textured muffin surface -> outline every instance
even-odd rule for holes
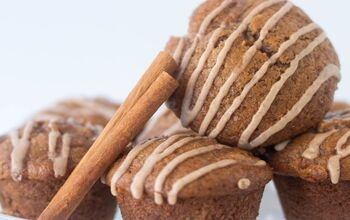
[[[199,7],[191,18],[189,34],[183,38],[172,38],[167,47],[174,55],[182,52],[179,58],[180,66],[177,73],[180,80],[180,87],[168,103],[171,108],[182,121],[185,126],[191,127],[195,132],[217,138],[222,144],[237,145],[250,149],[258,146],[275,144],[300,134],[317,125],[331,107],[334,93],[339,77],[339,61],[333,47],[321,29],[300,9],[285,1],[263,0],[239,1],[209,0]]]
[[[296,177],[312,182],[332,182],[336,183],[340,181],[350,181],[350,109],[346,109],[341,111],[329,113],[324,121],[319,124],[318,130],[311,131],[287,142],[284,149],[274,154],[271,159],[271,165],[277,174]]]
[[[62,119],[57,121],[30,121],[23,127],[18,130],[0,138],[0,200],[4,213],[15,216],[30,219],[36,219],[45,208],[87,151],[93,143],[101,131],[101,126],[92,124],[86,125],[72,119],[67,120]],[[110,195],[108,187],[99,182],[97,182],[70,219],[113,219],[116,207],[115,199]],[[27,150],[22,154],[25,147]]]
[[[157,162],[145,180],[144,185],[145,195],[149,196],[152,198],[155,192],[154,185],[159,173],[171,162],[191,151],[194,151],[212,148],[214,146],[219,147],[189,158],[183,161],[176,166],[165,180],[163,190],[161,194],[166,198],[174,183],[182,177],[208,165],[225,160],[232,160],[236,162],[226,167],[212,171],[202,177],[197,179],[185,187],[179,192],[178,197],[182,199],[188,198],[209,197],[215,197],[242,193],[242,194],[262,188],[271,178],[271,172],[269,167],[262,161],[245,151],[228,147],[218,144],[215,140],[186,134],[181,134],[166,138],[162,138],[145,142],[150,144],[138,154],[134,159],[125,173],[121,177],[116,185],[117,191],[123,191],[130,192],[132,181],[142,167],[145,167],[146,160],[154,156],[154,151],[171,138],[173,143],[166,149],[170,149],[178,143],[184,143],[172,153]],[[109,173],[107,178],[110,182],[113,175],[125,161],[125,157],[116,163]],[[242,179],[249,179],[250,186],[243,190],[239,188],[238,183]]]
[[[168,137],[153,139],[135,147],[125,156],[114,165],[107,175],[107,181],[111,186],[112,192],[117,198],[124,219],[204,219],[253,219],[257,217],[264,186],[272,179],[272,173],[266,162],[254,157],[250,153],[243,150],[222,145],[213,139],[187,134],[179,134]]]

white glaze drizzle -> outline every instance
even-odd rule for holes
[[[163,135],[166,136],[171,136],[176,134],[185,133],[194,133],[191,129],[185,128],[182,126],[181,121],[176,122],[173,126],[172,126],[163,132]]]
[[[228,160],[222,160],[218,162],[216,162],[201,168],[197,170],[192,172],[181,178],[174,183],[170,192],[168,192],[168,203],[171,205],[175,205],[177,201],[177,196],[180,191],[187,185],[209,173],[215,170],[227,167],[237,163],[237,161],[236,160],[232,160],[226,159]]]
[[[286,140],[288,141],[285,141],[276,145],[275,145],[274,149],[279,152],[284,150],[286,148],[290,142],[290,140]]]
[[[301,60],[313,52],[316,47],[317,47],[326,40],[326,36],[323,32],[315,39],[302,51],[297,55],[291,63],[289,68],[282,74],[279,81],[274,84],[267,95],[264,100],[260,105],[258,110],[253,117],[250,123],[247,127],[243,132],[240,138],[239,143],[240,146],[244,146],[249,149],[250,148],[257,146],[256,144],[249,146],[249,140],[254,132],[257,128],[261,122],[263,118],[267,113],[276,97],[283,87],[289,78],[294,75],[298,68]],[[279,126],[281,123],[275,123],[275,126]],[[267,140],[270,136],[264,139]],[[259,142],[262,143],[264,142]]]
[[[175,170],[178,165],[187,160],[196,156],[210,152],[216,150],[218,150],[229,147],[222,145],[211,145],[209,146],[203,147],[192,150],[184,153],[175,158],[166,165],[161,171],[158,175],[155,181],[154,192],[155,203],[159,205],[163,204],[163,198],[161,193],[163,190],[163,185],[167,177]]]
[[[243,178],[238,181],[238,185],[239,189],[240,189],[244,190],[249,188],[251,184],[251,181],[250,180],[246,178]]]
[[[246,30],[248,26],[255,16],[265,9],[275,4],[282,2],[284,0],[269,0],[265,1],[252,10],[239,26],[227,39],[223,48],[220,52],[217,58],[216,62],[214,66],[211,70],[199,96],[193,108],[190,109],[192,98],[194,91],[194,86],[190,86],[195,84],[200,74],[191,74],[191,77],[186,88],[185,96],[183,101],[181,115],[181,121],[185,128],[192,122],[199,112],[202,107],[218,73],[222,66],[227,56],[227,55],[236,39]]]
[[[111,189],[112,195],[116,196],[117,192],[116,191],[116,185],[119,180],[125,173],[130,167],[135,158],[139,155],[141,151],[142,151],[153,144],[154,143],[160,139],[154,139],[150,141],[148,141],[145,143],[137,146],[130,151],[125,159],[118,169],[114,174],[112,177],[111,182]]]
[[[283,116],[280,120],[271,127],[265,131],[256,138],[251,142],[250,146],[255,147],[260,145],[266,141],[274,134],[280,131],[299,114],[310,101],[317,92],[322,85],[328,80],[333,77],[340,79],[340,72],[337,66],[333,64],[329,64],[321,72],[318,77],[306,91],[303,95],[287,114]],[[323,38],[319,38],[320,41]],[[283,76],[280,78],[283,79]]]
[[[317,24],[312,23],[300,29],[290,36],[289,40],[282,43],[277,53],[272,56],[269,60],[265,62],[262,66],[254,75],[251,81],[248,82],[243,89],[240,95],[236,98],[220,120],[215,129],[210,133],[209,137],[217,137],[220,133],[225,127],[227,123],[238,108],[240,107],[244,100],[251,90],[267,72],[269,67],[275,63],[281,57],[284,52],[297,42],[300,37],[318,28]],[[207,123],[209,124],[216,114],[218,110],[214,108],[212,113]],[[213,104],[219,106],[222,99],[218,100],[214,100]],[[227,87],[227,92],[229,91],[229,87]],[[208,127],[203,127],[206,129]],[[224,96],[221,97],[224,98]]]
[[[339,182],[340,176],[340,160],[350,155],[350,145],[344,148],[343,149],[343,145],[347,143],[347,142],[350,137],[350,131],[347,131],[338,141],[336,147],[336,155],[333,156],[329,158],[327,166],[330,175],[331,181],[333,184],[337,184]]]
[[[51,119],[48,124],[50,131],[48,135],[48,158],[53,162],[53,166],[54,174],[56,178],[63,176],[66,174],[67,167],[70,150],[71,139],[72,139],[70,134],[66,133],[62,135],[62,146],[59,156],[56,152],[57,140],[61,137],[61,133],[56,129],[55,123],[62,120],[57,118]],[[28,122],[24,128],[22,137],[20,139],[18,130],[11,133],[11,143],[13,147],[11,154],[11,173],[13,180],[18,181],[22,181],[22,173],[24,165],[23,164],[30,147],[30,136],[32,132],[35,125],[39,122],[45,122],[45,120],[34,120]],[[89,125],[88,128],[94,131],[97,135],[100,130],[100,126]],[[67,118],[66,122],[75,125],[76,121]]]
[[[160,161],[171,154],[178,149],[193,141],[201,139],[203,137],[186,137],[187,135],[175,135],[166,140],[166,141],[158,146],[146,160],[141,168],[134,177],[130,187],[131,192],[134,198],[139,199],[142,197],[144,190],[144,184],[147,177],[152,171],[155,165]],[[185,138],[178,140],[183,137]]]
[[[178,63],[180,63],[180,61],[183,50],[185,46],[185,38],[183,37],[181,37],[174,52],[173,56],[174,60]]]
[[[337,132],[337,130],[333,130],[325,133],[317,134],[315,136],[310,143],[307,149],[303,152],[302,157],[306,158],[307,159],[312,160],[318,157],[319,155],[320,150],[320,146],[324,143],[325,140],[336,132]]]
[[[221,88],[218,94],[212,102],[209,109],[207,114],[204,119],[200,127],[199,133],[203,135],[206,131],[211,122],[219,110],[220,104],[227,95],[229,93],[230,89],[237,78],[247,67],[258,50],[263,45],[263,41],[274,26],[293,8],[293,3],[288,2],[268,20],[263,27],[260,32],[259,38],[246,52],[243,56],[240,66],[234,68],[229,77]],[[240,105],[250,90],[259,80],[265,73],[254,76],[257,76],[251,82],[247,84],[243,91],[241,95],[234,100],[231,106],[220,120],[213,132],[211,132],[210,137],[217,137],[224,128],[234,112]]]
[[[62,146],[60,154],[57,154],[56,150],[57,146],[57,142],[60,137],[61,137],[61,133],[55,128],[55,123],[56,122],[52,121],[48,125],[51,130],[49,134],[49,138],[48,142],[49,146],[49,150],[48,157],[53,163],[54,174],[56,178],[61,177],[62,177],[66,174],[68,162],[69,155],[70,151],[71,137],[68,133],[63,134],[62,139]]]
[[[29,121],[26,125],[23,131],[23,133],[21,137],[19,135],[19,131],[17,130],[11,133],[11,141],[13,148],[11,154],[11,175],[13,179],[13,180],[18,182],[22,180],[22,173],[24,165],[23,164],[31,143],[30,142],[30,136],[32,132],[35,125],[34,121]]]
[[[284,1],[271,0],[263,2],[251,11],[234,32],[228,37],[222,50],[220,51],[214,66],[211,70],[196,101],[191,108],[195,85],[213,49],[213,45],[218,40],[217,35],[222,30],[219,28],[213,34],[209,41],[207,48],[202,55],[196,68],[191,75],[187,85],[181,111],[181,121],[184,127],[188,127],[197,116],[203,106],[213,84],[233,44],[240,34],[244,32],[255,16],[265,9],[275,4],[283,2]],[[292,120],[301,112],[297,107],[304,108],[323,83],[314,84],[306,91],[313,94],[304,95],[300,101],[283,118],[250,143],[249,141],[254,132],[258,127],[285,83],[297,71],[300,61],[314,51],[314,49],[324,42],[327,38],[325,34],[321,32],[300,54],[296,55],[295,59],[291,62],[290,66],[278,82],[274,84],[269,93],[261,105],[248,126],[243,132],[239,141],[239,146],[244,148],[251,149],[261,144],[274,134],[281,130]],[[199,134],[204,135],[219,109],[223,100],[227,95],[237,77],[248,65],[256,52],[261,46],[264,39],[271,29],[277,24],[279,20],[289,12],[294,6],[288,2],[268,20],[262,29],[258,40],[248,50],[243,56],[242,62],[234,70],[221,88],[211,104],[199,129]],[[276,62],[281,55],[290,47],[295,44],[300,37],[317,29],[317,24],[312,23],[303,27],[292,34],[286,42],[282,43],[277,53],[275,54],[264,64],[243,89],[242,93],[235,99],[229,108],[219,120],[213,131],[208,135],[211,137],[217,137],[225,127],[235,111],[237,110],[256,83],[265,75],[269,67]],[[324,71],[331,68],[335,69],[335,65],[329,64]],[[339,73],[334,73],[334,77],[340,78]],[[323,77],[319,77],[317,81],[323,81]]]
[[[162,195],[166,195],[170,200],[174,201],[174,196],[176,197],[178,192],[187,184],[183,184],[183,181],[189,183],[194,181],[204,175],[218,168],[228,166],[222,164],[228,161],[236,163],[236,160],[222,160],[216,163],[204,167],[182,178],[175,183],[172,188],[172,192],[162,194],[164,184],[168,176],[183,162],[194,157],[217,150],[225,149],[230,147],[218,144],[215,144],[193,149],[180,154],[167,163],[160,171],[158,175],[156,176],[154,184],[154,198],[156,204],[163,204],[163,199]],[[177,135],[170,137],[162,143],[157,146],[146,158],[142,166],[134,176],[132,180],[130,188],[132,196],[136,199],[140,199],[142,197],[146,180],[158,162],[174,153],[178,149],[188,144],[192,141],[202,139],[206,139],[205,137],[193,136],[183,134],[181,135]],[[111,186],[112,194],[116,196],[117,183],[128,170],[141,151],[150,146],[158,139],[157,139],[135,147],[127,156],[113,175],[111,181]],[[251,165],[259,167],[266,166],[266,162],[261,160],[260,160]]]
[[[255,165],[256,166],[266,166],[267,164],[264,160],[260,160],[256,162]]]
[[[185,53],[183,58],[181,62],[179,71],[176,77],[179,81],[183,74],[186,70],[195,50],[196,49],[200,39],[204,37],[209,26],[214,19],[231,4],[233,3],[233,0],[224,0],[219,6],[206,16],[201,24],[198,32],[195,37],[191,46]]]

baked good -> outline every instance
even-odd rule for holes
[[[258,214],[260,202],[265,185],[271,180],[272,173],[266,162],[254,157],[249,153],[243,150],[219,144],[213,139],[187,134],[180,134],[165,138],[153,139],[143,144],[137,146],[127,155],[117,162],[107,175],[107,182],[111,185],[112,193],[116,195],[124,220],[171,219],[255,219]]]
[[[250,149],[260,146],[267,146],[278,143],[296,136],[316,126],[330,109],[333,102],[334,91],[340,78],[338,57],[331,43],[324,32],[300,9],[289,2],[284,0],[208,0],[196,10],[191,19],[189,32],[184,38],[172,38],[168,44],[167,50],[173,53],[179,64],[176,76],[180,81],[180,85],[177,91],[169,101],[168,105],[181,120],[183,125],[191,128],[199,134],[215,138],[221,143]]]
[[[335,112],[333,111],[338,111],[348,108],[350,108],[350,105],[348,103],[344,102],[342,102],[336,101],[335,103],[334,101],[331,111]]]
[[[195,133],[190,129],[184,128],[179,120],[173,112],[167,109],[159,116],[145,128],[144,132],[142,133],[138,139],[139,142],[143,142],[146,140],[151,139],[156,137],[167,136],[171,136],[175,134],[186,133]]]
[[[0,202],[4,213],[14,216],[30,219],[36,219],[45,208],[87,151],[101,131],[100,126],[86,125],[71,119],[69,120],[61,119],[57,121],[53,120],[49,121],[30,121],[22,128],[0,138]],[[78,208],[73,214],[71,219],[113,219],[116,208],[116,204],[114,198],[110,195],[108,187],[99,182],[95,185]]]
[[[75,98],[61,101],[50,107],[36,114],[34,117],[35,120],[42,120],[63,119],[67,119],[71,118],[82,123],[90,123],[96,125],[100,125],[104,127],[112,117],[116,111],[119,107],[119,104],[115,103],[104,98]]]
[[[272,155],[271,160],[271,165],[275,171],[274,179],[285,213],[287,219],[309,220],[318,219],[349,219],[350,215],[348,211],[350,208],[350,204],[349,200],[350,196],[350,125],[350,109],[342,112],[330,113],[322,123],[318,130],[311,131],[283,144],[278,148],[279,152]]]

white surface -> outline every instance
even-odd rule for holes
[[[126,1],[110,0],[74,0],[49,1],[43,0],[0,0],[0,107],[0,133],[10,130],[19,124],[32,113],[59,99],[76,95],[105,95],[119,100],[123,99],[153,58],[164,46],[170,35],[182,35],[186,32],[188,18],[192,10],[202,1],[198,0],[150,0],[144,1],[130,0]],[[295,3],[307,11],[313,19],[325,29],[339,53],[342,63],[342,70],[343,80],[340,85],[337,94],[338,99],[349,100],[349,90],[347,86],[350,81],[350,63],[348,59],[350,55],[350,32],[348,28],[350,1],[338,0],[294,0]],[[268,187],[267,194],[264,198],[262,219],[281,219],[281,214],[277,200],[272,188]]]

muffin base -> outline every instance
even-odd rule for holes
[[[30,180],[24,180],[18,183],[11,180],[0,180],[0,202],[5,214],[28,219],[36,219],[46,207],[55,194],[63,183],[58,185],[57,181],[53,183]],[[110,194],[108,187],[99,183],[97,183],[85,198],[78,208],[69,219],[74,220],[94,220],[99,219],[108,220],[112,220],[114,217],[116,209],[116,203],[114,198]]]
[[[319,183],[313,183],[305,181],[299,178],[285,176],[275,175],[274,180],[285,215],[286,219],[291,220],[325,220],[334,219],[341,220],[350,219],[350,182],[339,182],[338,184],[334,185],[329,182]]]
[[[223,219],[242,220],[240,219],[251,220],[256,219],[259,213],[259,208],[263,192],[263,188],[245,195],[244,194],[237,196],[228,196],[216,198],[195,198],[183,200],[179,199],[176,205],[174,206],[167,204],[165,200],[163,205],[157,205],[152,198],[148,197],[141,200],[136,200],[131,196],[129,192],[119,192],[117,198],[122,214],[124,220],[144,220],[159,219],[176,220],[185,219],[208,220],[212,219],[219,220]]]

